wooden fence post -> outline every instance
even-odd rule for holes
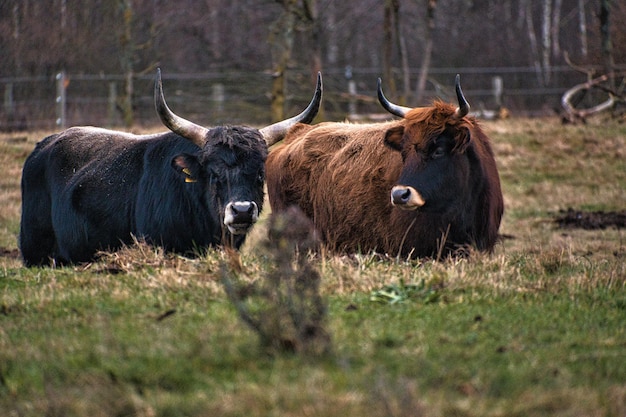
[[[66,76],[65,71],[60,71],[56,76],[57,95],[56,98],[57,107],[57,112],[56,125],[62,129],[64,129],[66,125],[66,89],[68,82]]]
[[[352,67],[348,65],[345,68],[344,75],[348,83],[348,93],[349,97],[348,108],[348,115],[351,116],[356,115],[357,111],[356,95],[357,93],[356,83],[353,79]]]
[[[215,111],[221,116],[222,112],[224,111],[225,91],[224,85],[220,83],[212,84],[212,92],[211,96],[215,107]]]
[[[4,108],[5,112],[9,118],[13,117],[15,112],[15,106],[13,94],[13,82],[9,82],[5,85],[4,100]]]
[[[110,81],[109,84],[109,89],[107,111],[107,115],[108,123],[110,127],[116,126],[118,121],[117,112],[117,85],[116,81]]]
[[[500,76],[494,76],[492,79],[492,85],[496,109],[500,109],[502,106],[503,84],[503,78]]]

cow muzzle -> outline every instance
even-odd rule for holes
[[[415,210],[424,205],[425,201],[419,192],[412,187],[408,186],[397,185],[392,188],[391,193],[391,201],[392,205],[404,210]]]
[[[225,208],[224,224],[228,229],[231,234],[236,235],[245,234],[257,220],[259,212],[257,204],[253,201],[238,201],[228,203]]]

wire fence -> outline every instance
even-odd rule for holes
[[[49,76],[0,78],[0,88],[4,93],[3,105],[0,111],[0,131],[46,129],[58,129],[69,126],[90,125],[118,127],[123,125],[120,101],[124,91],[124,75],[86,75],[59,72]],[[502,105],[515,115],[534,116],[553,114],[560,110],[560,99],[565,90],[576,84],[586,81],[585,75],[566,67],[553,67],[549,75],[549,86],[545,87],[545,74],[541,75],[532,67],[496,68],[440,68],[431,70],[424,103],[413,103],[410,97],[406,98],[406,106],[424,105],[435,98],[454,101],[454,75],[459,72],[464,92],[473,109],[490,109]],[[183,117],[203,125],[233,124],[263,125],[270,122],[270,108],[272,75],[264,72],[227,71],[190,74],[162,74],[166,101],[172,110]],[[322,120],[340,120],[384,113],[376,100],[376,80],[381,74],[378,68],[338,68],[323,70],[324,92]],[[160,125],[153,102],[154,75],[138,75],[133,78],[133,90],[132,105],[135,124],[141,126]],[[312,96],[315,84],[314,77],[307,70],[290,70],[287,83],[286,115],[294,115],[304,108]],[[392,101],[399,98],[398,86],[403,85],[399,71],[392,80],[384,80],[386,85],[397,86],[384,92]],[[414,88],[417,81],[418,69],[412,69],[410,78]]]

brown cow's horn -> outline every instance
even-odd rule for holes
[[[467,115],[469,113],[470,107],[469,103],[468,103],[463,94],[460,84],[460,76],[461,75],[457,74],[455,80],[455,87],[457,98],[459,105],[455,112],[455,118],[460,119]]]
[[[382,88],[382,82],[381,78],[378,78],[378,87],[377,91],[378,95],[378,99],[380,103],[386,110],[392,114],[396,115],[396,116],[404,118],[407,113],[412,110],[410,107],[406,107],[394,104],[388,101],[383,93]]]
[[[321,103],[323,90],[321,72],[318,72],[316,89],[313,98],[305,110],[297,116],[275,123],[260,129],[260,131],[268,145],[270,146],[283,139],[289,129],[297,123],[311,123],[317,114]]]
[[[201,148],[205,145],[208,129],[196,124],[176,115],[168,108],[163,95],[162,81],[160,68],[158,68],[154,94],[156,111],[164,125],[174,132],[188,139]]]

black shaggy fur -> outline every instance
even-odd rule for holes
[[[92,260],[99,250],[114,250],[132,241],[133,236],[172,251],[190,254],[213,245],[226,245],[239,248],[245,240],[245,234],[232,235],[223,224],[224,208],[228,202],[253,201],[261,211],[263,202],[264,164],[267,154],[267,146],[258,130],[244,127],[219,127],[208,130],[205,146],[201,149],[190,141],[174,133],[140,136],[90,127],[76,127],[48,137],[38,143],[24,164],[22,180],[22,206],[20,246],[25,265],[44,265],[50,262],[69,263]]]

